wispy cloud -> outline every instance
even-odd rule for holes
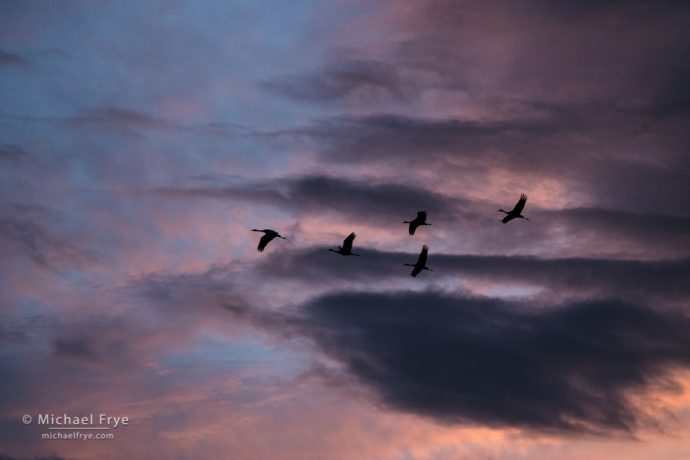
[[[596,295],[603,298],[648,299],[668,299],[682,300],[690,294],[686,281],[690,275],[690,259],[647,261],[576,258],[553,259],[521,256],[458,255],[432,252],[429,256],[429,262],[437,271],[434,277],[450,277],[461,280],[476,279],[497,283],[510,283],[546,288],[560,295],[587,296]],[[325,283],[331,280],[336,284],[348,279],[364,281],[409,277],[409,273],[401,265],[415,261],[416,253],[384,252],[363,248],[359,248],[366,260],[353,267],[325,254],[324,247],[294,252],[284,252],[273,254],[258,267],[261,272],[280,278],[295,278],[309,284],[309,280],[318,279]]]
[[[56,211],[41,206],[25,205],[13,203],[0,206],[0,245],[4,246],[8,254],[17,250],[41,266],[48,268],[56,269],[62,266],[78,266],[98,262],[98,255],[92,251],[84,248],[74,242],[66,235],[62,235],[54,231],[49,220],[62,218]]]
[[[273,92],[298,100],[317,102],[324,102],[342,99],[358,91],[365,93],[368,91],[383,90],[389,95],[398,98],[404,97],[403,88],[396,68],[386,63],[368,60],[348,60],[334,62],[312,74],[300,76],[287,76],[264,82],[260,85]]]
[[[28,63],[21,55],[0,49],[0,67],[10,66],[27,67]]]

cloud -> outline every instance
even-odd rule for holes
[[[405,162],[420,163],[429,161],[431,155],[437,158],[450,154],[470,158],[476,155],[478,151],[485,151],[492,147],[509,143],[522,142],[517,147],[523,150],[526,142],[533,146],[537,143],[544,142],[542,138],[562,128],[547,120],[481,121],[471,121],[452,118],[432,119],[392,114],[378,114],[358,116],[342,116],[325,118],[295,133],[308,136],[322,142],[328,159],[346,162],[371,160],[379,161],[394,157]],[[495,154],[503,157],[500,151]]]
[[[43,333],[51,328],[52,323],[43,316],[38,315],[26,317],[19,320],[14,320],[7,317],[0,325],[0,342],[9,346],[13,344],[24,344],[29,342],[31,332],[40,331]]]
[[[641,250],[647,253],[646,258],[670,257],[668,258],[687,257],[690,253],[682,249],[690,246],[690,216],[668,215],[656,213],[645,214],[598,208],[567,208],[553,211],[541,211],[538,215],[545,221],[542,225],[549,227],[554,233],[567,227],[569,235],[585,240],[576,250],[583,252],[587,252],[587,241],[591,246],[592,252],[605,253],[607,247],[610,252],[619,244],[627,245],[626,250],[618,250],[622,253],[632,254]]]
[[[116,106],[102,106],[79,110],[74,115],[64,116],[41,116],[4,114],[0,115],[0,119],[11,121],[27,122],[32,123],[65,125],[74,128],[81,128],[88,126],[119,129],[121,134],[137,134],[137,130],[170,130],[207,132],[210,128],[218,132],[225,131],[222,127],[205,127],[187,126],[177,121],[151,115],[141,111],[123,108]]]
[[[527,257],[435,256],[429,263],[441,273],[452,270],[482,278],[513,282],[543,283],[553,290],[589,291],[588,300],[557,302],[548,306],[534,300],[504,301],[493,298],[452,295],[431,291],[328,293],[296,306],[285,305],[274,311],[237,297],[233,271],[220,266],[199,274],[150,276],[137,283],[137,289],[167,309],[222,311],[285,340],[302,336],[311,338],[317,349],[345,367],[345,377],[336,372],[331,378],[344,378],[349,385],[352,378],[374,392],[386,407],[427,417],[442,423],[514,427],[557,434],[631,432],[654,421],[636,401],[648,390],[670,388],[671,371],[690,365],[690,317],[674,309],[659,309],[614,298],[618,293],[638,301],[651,294],[687,297],[688,261],[644,262],[637,261],[543,260]],[[311,283],[331,277],[339,264],[319,263],[317,251],[304,255],[309,260],[278,268],[284,261],[272,257],[262,268],[288,272]],[[371,283],[373,271],[401,262],[409,255],[361,250],[368,263],[349,270]],[[308,266],[310,273],[293,272],[294,267]]]
[[[135,127],[150,128],[172,128],[176,126],[169,122],[138,111],[114,107],[104,107],[93,108],[85,111],[83,115],[73,117],[68,119],[74,123],[118,123]]]
[[[308,176],[289,182],[289,197],[299,208],[316,209],[329,208],[366,219],[374,219],[382,216],[393,218],[405,217],[413,210],[424,209],[438,214],[449,211],[453,207],[451,199],[440,194],[414,186],[392,183],[381,183],[373,179],[369,181],[365,180],[354,181],[324,176]]]
[[[682,213],[682,197],[690,193],[686,175],[687,161],[683,153],[690,144],[690,140],[679,127],[657,128],[651,131],[640,131],[641,120],[606,120],[608,109],[594,106],[587,109],[564,109],[544,117],[509,120],[468,121],[456,118],[432,119],[391,114],[327,117],[294,132],[316,142],[324,164],[373,165],[391,173],[402,168],[422,171],[437,178],[438,184],[460,183],[477,191],[483,190],[492,174],[501,171],[516,183],[536,185],[545,179],[559,182],[583,196],[589,206],[614,207],[633,212]],[[648,156],[649,151],[657,152],[656,162],[650,162]],[[620,151],[627,152],[624,158],[612,153]]]
[[[606,297],[683,300],[690,294],[687,281],[690,277],[690,259],[650,261],[579,258],[542,258],[527,256],[460,255],[437,253],[429,253],[428,266],[435,269],[434,277],[457,277],[487,281],[491,283],[514,284],[546,288],[561,296],[567,295],[586,296],[597,295]],[[259,265],[258,270],[262,273],[279,278],[292,278],[307,281],[317,279],[324,282],[341,283],[345,280],[371,282],[388,278],[409,278],[409,271],[402,264],[416,262],[417,253],[385,252],[361,248],[362,262],[353,266],[344,264],[338,258],[330,257],[323,247],[299,251],[276,253]]]
[[[72,338],[68,337],[60,337],[55,340],[54,345],[54,354],[57,356],[72,358],[79,360],[83,360],[90,361],[99,359],[96,353],[93,349],[93,345],[89,339],[85,337]]]
[[[15,164],[19,164],[27,160],[27,154],[25,150],[19,146],[6,146],[4,147],[0,147],[0,161],[5,161],[9,163]]]
[[[46,268],[58,268],[64,265],[77,266],[94,262],[98,260],[97,256],[76,244],[68,237],[57,232],[50,221],[56,219],[60,214],[50,209],[40,206],[13,203],[0,206],[0,247],[5,247],[8,253],[16,251],[27,256],[37,264]]]
[[[40,455],[29,457],[24,456],[20,457],[12,456],[8,455],[0,454],[0,460],[65,460],[65,457],[60,456],[57,454]]]
[[[0,50],[0,67],[11,66],[15,66],[24,67],[28,65],[28,63],[21,55],[17,54],[3,50]]]
[[[402,94],[401,82],[397,70],[394,66],[386,63],[370,60],[351,59],[333,62],[310,74],[279,77],[262,83],[261,86],[273,92],[295,100],[299,100],[315,102],[324,102],[338,100],[346,97],[356,91],[365,91],[373,89],[382,89],[389,95],[401,98]]]
[[[423,0],[416,3],[418,14],[404,17],[401,25],[412,30],[408,40],[399,46],[391,45],[391,56],[454,76],[465,75],[472,92],[504,98],[516,97],[576,102],[579,97],[602,101],[617,95],[625,96],[635,93],[643,97],[653,95],[657,87],[676,71],[672,64],[683,62],[678,59],[690,44],[684,28],[690,15],[690,9],[681,2],[625,2],[614,1],[577,3],[576,7],[566,2],[533,1],[507,7],[501,2],[485,2],[437,0]],[[649,78],[656,73],[658,79]]]
[[[444,246],[471,252],[550,255],[554,257],[620,257],[652,259],[690,256],[690,252],[684,249],[690,244],[690,218],[677,215],[665,215],[658,212],[643,213],[601,208],[583,208],[541,209],[530,201],[527,206],[527,215],[533,220],[525,225],[513,225],[508,228],[495,224],[499,221],[495,210],[510,204],[468,197],[464,190],[457,196],[434,191],[434,184],[426,186],[383,179],[359,179],[322,175],[307,175],[266,180],[233,180],[186,187],[158,187],[150,192],[169,198],[201,198],[253,203],[262,206],[272,206],[298,215],[327,216],[335,214],[345,219],[393,228],[405,219],[413,217],[417,210],[426,210],[434,224],[433,230],[444,235]],[[646,198],[651,207],[656,198],[651,196]],[[677,181],[675,186],[685,186]]]
[[[420,187],[371,179],[354,180],[325,175],[306,175],[297,177],[228,185],[195,187],[161,187],[152,191],[164,196],[193,198],[197,197],[238,200],[245,200],[287,208],[299,213],[336,212],[367,221],[389,221],[394,218],[396,224],[408,217],[413,217],[417,210],[426,210],[436,214],[443,219],[452,219],[452,211],[455,205],[451,198]],[[458,198],[454,201],[462,203],[462,199]]]
[[[151,300],[157,305],[162,305],[168,313],[177,309],[186,310],[190,305],[205,306],[209,305],[230,307],[238,303],[242,303],[242,298],[239,294],[233,281],[234,271],[231,265],[215,266],[199,273],[152,273],[130,281],[130,288],[133,292]]]
[[[563,305],[553,309],[532,309],[524,305],[485,298],[455,297],[433,292],[397,292],[381,293],[333,293],[316,299],[303,307],[303,330],[325,354],[343,364],[354,377],[372,390],[390,408],[430,417],[445,423],[465,423],[515,427],[562,433],[577,432],[632,431],[645,419],[644,410],[633,403],[632,394],[661,382],[672,368],[690,366],[690,320],[685,315],[612,300],[601,300]]]
[[[614,208],[626,211],[685,215],[683,197],[689,195],[687,153],[690,142],[687,126],[688,98],[684,83],[689,72],[686,58],[690,45],[686,32],[690,9],[681,2],[635,2],[631,8],[621,2],[586,2],[576,7],[564,3],[535,1],[507,7],[501,2],[457,2],[430,0],[403,6],[396,4],[378,27],[392,26],[406,33],[399,38],[348,51],[349,60],[366,60],[376,54],[377,62],[396,70],[398,79],[380,80],[390,92],[405,87],[406,105],[382,104],[374,98],[364,98],[341,116],[324,116],[292,133],[314,143],[324,166],[336,161],[364,169],[372,165],[396,175],[403,168],[426,173],[448,187],[458,183],[481,191],[500,172],[517,183],[532,184],[545,180],[561,182],[579,206]],[[295,79],[289,88],[312,97],[322,93],[321,82],[330,80],[334,63]],[[329,97],[344,97],[345,90],[329,92]]]

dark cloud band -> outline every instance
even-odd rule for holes
[[[628,397],[629,392],[646,388],[664,378],[666,371],[690,364],[690,321],[686,316],[617,301],[597,301],[563,305],[556,309],[536,310],[518,304],[489,299],[453,297],[433,292],[399,292],[386,294],[362,293],[334,294],[319,298],[304,307],[303,329],[323,352],[344,364],[357,379],[370,388],[390,407],[453,423],[464,422],[503,426],[514,426],[553,432],[593,432],[634,429],[644,417],[644,409],[634,405]]]

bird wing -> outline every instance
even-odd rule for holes
[[[257,251],[263,252],[268,243],[275,238],[275,234],[265,233],[260,239],[257,249],[259,250]]]
[[[413,236],[415,232],[418,227],[426,222],[427,215],[425,211],[418,211],[417,214],[416,218],[414,220],[410,221],[409,228],[409,234]]]
[[[349,235],[345,239],[343,242],[343,250],[347,252],[350,252],[352,248],[353,242],[356,236],[354,232]]]
[[[527,198],[527,195],[523,193],[520,198],[519,200],[511,212],[511,213],[520,214],[523,210],[525,206]]]
[[[423,244],[423,248],[420,254],[416,265],[420,267],[420,269],[426,265],[428,250],[428,246]]]
[[[422,271],[422,267],[416,265],[413,269],[411,273],[411,276],[415,277]]]

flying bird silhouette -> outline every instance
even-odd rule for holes
[[[359,256],[359,254],[352,253],[352,248],[353,242],[356,236],[357,235],[353,232],[344,239],[343,245],[338,247],[339,250],[329,249],[329,251],[335,252],[341,255],[346,256],[352,255],[355,256]]]
[[[278,238],[287,239],[274,230],[270,229],[265,229],[261,230],[257,229],[252,229],[251,231],[264,233],[264,235],[260,238],[257,250],[262,253],[270,241],[271,241],[277,237]]]
[[[421,252],[416,263],[412,264],[405,263],[404,265],[414,267],[411,273],[411,277],[416,277],[423,270],[435,271],[427,267],[426,266],[428,251],[428,246],[424,244]]]
[[[497,212],[502,212],[507,215],[499,222],[505,224],[512,220],[516,218],[521,218],[526,220],[530,220],[521,214],[525,206],[527,198],[527,195],[523,193],[515,206],[512,210],[508,212],[500,208]]]
[[[425,211],[418,211],[417,216],[414,220],[410,221],[402,221],[409,224],[409,235],[414,235],[415,231],[416,231],[417,227],[424,225],[432,225],[426,222],[427,215]]]

